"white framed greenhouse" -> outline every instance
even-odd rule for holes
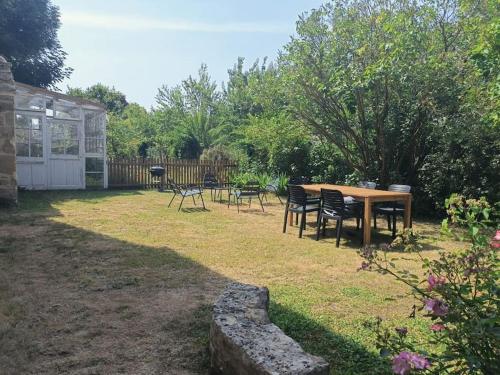
[[[18,187],[33,190],[66,189],[107,188],[106,143],[106,110],[99,103],[38,88],[16,82],[15,107],[16,168]]]

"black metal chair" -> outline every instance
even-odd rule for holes
[[[297,215],[297,221],[298,219],[298,214],[302,214],[300,226],[299,231],[299,238],[302,238],[302,233],[305,228],[306,222],[306,217],[307,213],[312,212],[317,212],[319,215],[320,205],[320,198],[311,199],[308,197],[303,187],[296,185],[288,185],[288,196],[285,208],[284,224],[283,229],[283,233],[285,233],[288,219],[289,212],[296,213]]]
[[[244,186],[240,188],[241,187],[234,187],[229,189],[228,209],[231,201],[231,196],[234,196],[239,214],[240,208],[240,202],[242,205],[244,199],[248,199],[249,203],[249,207],[251,207],[252,198],[256,198],[259,200],[261,207],[263,213],[264,209],[261,194],[262,196],[262,190],[258,182],[252,182],[254,181],[248,183]]]
[[[404,216],[405,210],[403,205],[396,202],[392,202],[392,204],[388,205],[375,206],[373,210],[374,226],[375,230],[377,227],[377,214],[385,215],[387,219],[388,226],[388,230],[392,230],[392,237],[395,238],[396,236],[396,220],[397,216]],[[412,187],[408,185],[403,185],[393,184],[388,187],[388,191],[410,193]],[[410,221],[410,227],[412,226],[411,219]],[[392,220],[392,226],[391,223],[391,218]]]
[[[179,212],[181,208],[185,198],[191,196],[193,200],[194,205],[196,206],[195,196],[199,196],[201,199],[204,211],[206,208],[204,202],[202,192],[203,194],[203,189],[200,187],[192,185],[180,185],[176,183],[171,179],[167,179],[167,187],[172,190],[174,194],[171,200],[168,205],[169,208],[177,195],[180,195],[182,198],[178,210]]]
[[[220,183],[214,174],[210,172],[209,172],[204,175],[203,181],[203,185],[202,185],[204,189],[209,189],[210,191],[211,196],[211,200],[214,201],[216,200],[217,196],[219,196],[219,202],[223,201],[222,200],[222,191],[227,190],[228,190],[228,187],[224,184]]]
[[[336,220],[336,247],[339,247],[341,231],[342,230],[343,220],[351,218],[359,218],[362,212],[355,205],[346,205],[344,201],[344,197],[342,193],[337,190],[321,189],[321,208],[318,216],[317,227],[316,240],[319,240],[321,225],[322,227],[322,234],[325,235],[326,231],[326,224],[328,220]],[[362,228],[363,230],[363,223]]]
[[[301,176],[294,176],[296,177],[291,177],[288,182],[288,186],[291,185],[307,185],[311,183],[311,179],[309,177]],[[318,203],[319,205],[319,198],[317,197],[312,197],[308,195],[307,197],[308,201],[308,204],[314,204]],[[295,222],[297,226],[298,225],[298,221],[299,213],[296,213],[296,218]]]

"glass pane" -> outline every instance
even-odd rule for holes
[[[46,116],[49,117],[53,117],[54,113],[53,108],[53,99],[48,99],[46,102]]]
[[[85,121],[85,137],[99,137],[104,136],[104,122],[103,115],[97,112],[87,112],[84,119]]]
[[[65,119],[80,119],[80,111],[79,107],[75,106],[61,104],[56,102],[55,109],[55,116],[56,118]]]
[[[16,142],[29,144],[29,131],[28,129],[20,128],[16,128],[15,132]]]
[[[93,188],[103,187],[104,183],[104,177],[103,173],[86,173],[86,187],[90,188],[95,187]]]
[[[17,109],[19,109],[39,111],[43,110],[43,105],[44,100],[43,97],[36,95],[16,95],[15,100],[15,104]]]
[[[79,153],[79,144],[78,140],[68,140],[66,144],[66,151],[65,153],[69,155],[78,155]]]
[[[51,143],[52,153],[57,154],[79,155],[78,123],[72,122],[52,122],[51,125]]]
[[[65,149],[64,140],[52,140],[51,151],[52,154],[63,155],[65,151]]]
[[[31,116],[28,116],[20,114],[16,114],[16,127],[19,128],[29,128],[31,123]]]
[[[101,158],[86,158],[86,172],[103,172],[104,170],[104,160]]]
[[[43,157],[43,144],[41,143],[34,143],[32,142],[30,146],[30,152],[31,152],[30,156],[33,157]]]
[[[85,141],[85,152],[90,153],[97,153],[102,154],[104,151],[104,139],[96,138],[86,138]]]
[[[19,156],[25,157],[29,157],[29,144],[27,143],[22,143],[16,142],[16,155]]]
[[[32,129],[31,132],[31,142],[41,142],[43,137],[42,132],[41,130]]]

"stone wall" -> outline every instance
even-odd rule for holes
[[[215,303],[211,325],[210,334],[211,369],[213,375],[329,375],[329,364],[322,358],[306,353],[294,340],[287,336],[275,325],[270,322],[268,315],[269,294],[267,289],[245,284],[235,283],[229,285]]]
[[[14,105],[15,87],[10,64],[0,55],[0,204],[17,204],[16,160],[15,141],[15,120]]]

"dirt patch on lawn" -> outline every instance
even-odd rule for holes
[[[0,214],[0,348],[0,366],[2,374],[177,374],[202,374],[208,372],[207,342],[211,303],[227,281],[218,275],[166,248],[150,248],[133,244],[52,221],[53,213],[28,214],[12,211]]]

